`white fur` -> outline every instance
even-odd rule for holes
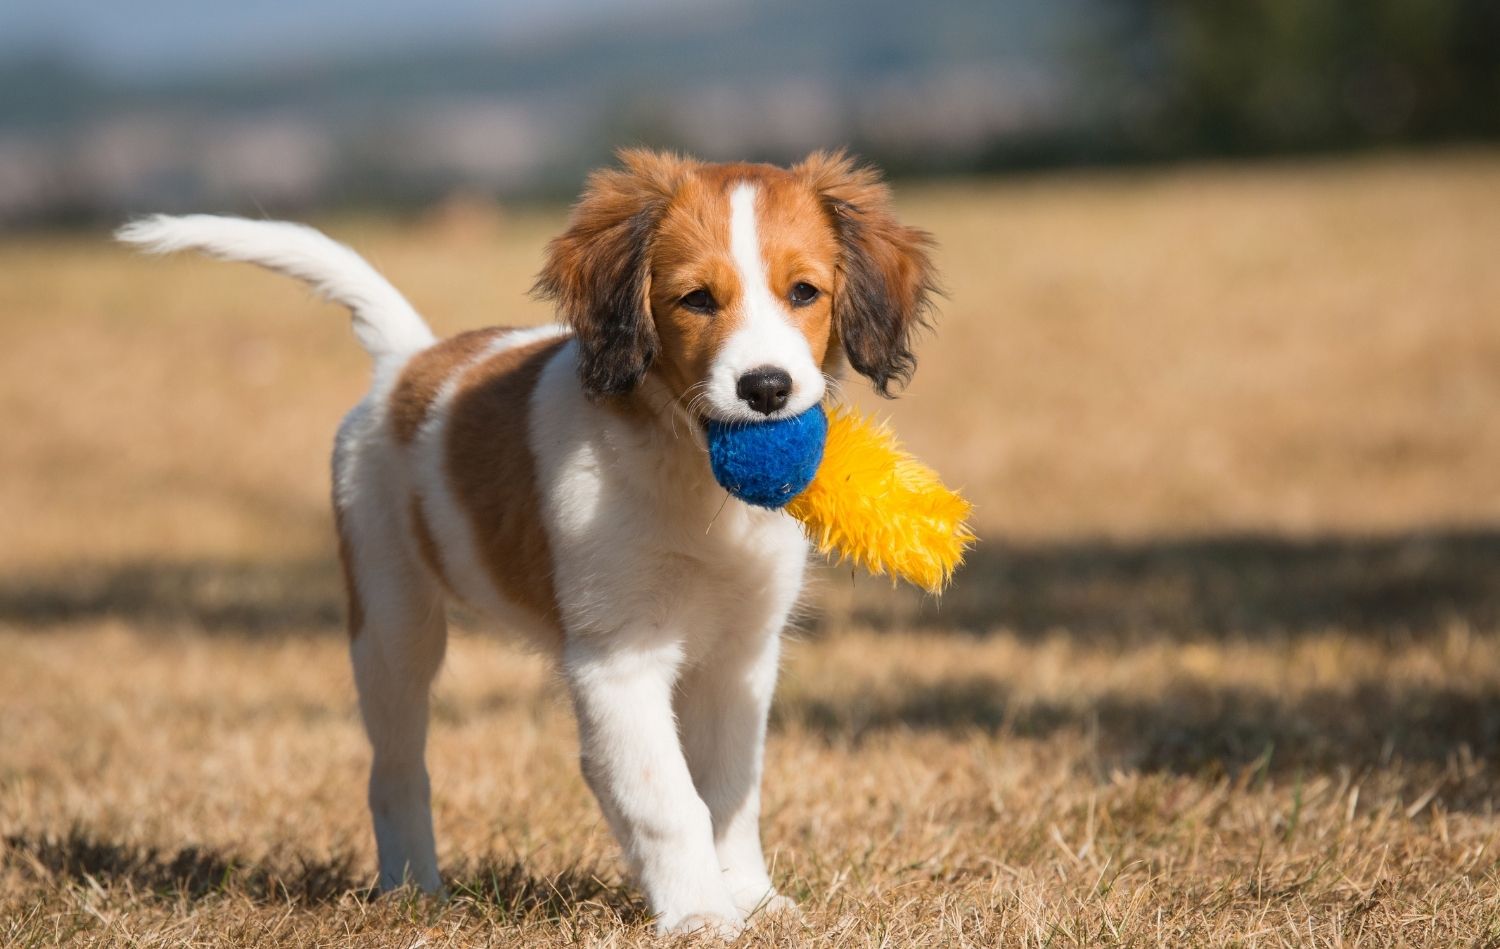
[[[578,381],[576,345],[569,342],[545,365],[531,399],[528,447],[532,450],[563,630],[550,639],[577,711],[582,770],[665,932],[703,929],[733,937],[754,910],[791,907],[773,888],[762,854],[758,825],[763,741],[776,676],[780,634],[800,591],[808,548],[800,528],[789,517],[727,499],[708,471],[701,437],[685,437],[671,412],[644,422],[600,406],[585,396]],[[483,569],[465,513],[449,492],[444,470],[449,400],[463,371],[496,351],[565,332],[556,326],[506,334],[473,361],[455,368],[411,445],[399,446],[386,419],[390,391],[420,335],[409,323],[420,320],[376,274],[346,250],[291,225],[157,219],[128,229],[125,238],[161,249],[194,246],[237,259],[250,259],[315,281],[354,309],[379,368],[369,392],[342,423],[334,451],[334,489],[365,620],[351,646],[361,711],[374,750],[369,795],[378,848],[382,889],[409,883],[440,891],[425,756],[429,690],[446,643],[442,588],[421,561],[407,512],[410,497],[420,495],[450,583],[473,605],[508,620],[538,621],[508,601]],[[787,325],[774,300],[756,298],[754,329],[737,352],[793,371],[802,408],[822,396],[822,375],[808,376],[799,360],[811,362],[805,340]],[[231,233],[266,241],[284,234],[294,250],[220,240]],[[642,395],[648,403],[666,405],[671,396],[649,375]],[[497,492],[530,487],[496,484]]]
[[[785,370],[792,378],[792,389],[786,406],[768,416],[773,419],[798,415],[822,400],[826,381],[804,337],[791,322],[788,305],[770,290],[761,248],[756,217],[756,186],[741,182],[730,194],[730,250],[741,285],[743,314],[742,324],[730,337],[718,353],[709,372],[706,400],[714,417],[724,421],[762,422],[768,417],[749,407],[737,394],[738,380],[747,372],[764,366]]]
[[[355,332],[362,346],[378,363],[391,358],[399,358],[427,347],[436,341],[428,326],[398,291],[352,250],[312,228],[299,224],[206,215],[174,216],[156,215],[129,223],[115,232],[118,239],[155,254],[195,249],[221,259],[253,263],[304,281],[325,299],[347,306],[353,313]]]

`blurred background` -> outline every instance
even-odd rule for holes
[[[934,233],[945,292],[911,387],[894,403],[845,387],[975,503],[980,544],[940,602],[837,567],[819,568],[786,661],[767,755],[766,837],[778,879],[832,944],[988,945],[1215,944],[1491,945],[1500,927],[1500,31],[1494,0],[986,0],[617,0],[366,2],[8,0],[0,5],[0,943],[134,944],[426,945],[429,923],[486,946],[645,942],[648,922],[578,772],[567,704],[547,666],[461,613],[437,689],[431,749],[441,856],[457,898],[443,911],[352,898],[374,864],[363,799],[367,756],[350,685],[327,481],[332,432],[369,381],[346,317],[285,279],[197,258],[139,258],[109,241],[110,229],[135,212],[218,211],[309,219],[369,257],[441,332],[552,319],[526,292],[585,175],[623,144],[678,148],[705,158],[788,160],[843,145],[890,173],[901,218]]]
[[[274,0],[248,5],[162,0],[111,6],[86,0],[13,0],[0,9],[0,224],[111,219],[133,210],[223,209],[291,213],[320,208],[414,206],[457,193],[518,198],[571,196],[581,176],[624,142],[679,148],[705,157],[785,161],[830,143],[846,144],[896,175],[952,175],[1012,169],[1317,152],[1494,139],[1500,131],[1500,9],[1485,0],[1266,0],[1254,3],[1197,3],[1190,0],[931,0],[771,0],[565,0],[540,5],[512,0],[376,0],[351,9],[336,0]]]

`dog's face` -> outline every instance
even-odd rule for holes
[[[921,324],[934,281],[924,232],[898,224],[889,210],[889,192],[874,173],[839,155],[817,154],[791,169],[745,164],[713,165],[650,152],[625,152],[623,169],[595,173],[564,234],[552,242],[537,291],[556,301],[579,341],[581,381],[592,396],[627,395],[652,372],[697,418],[754,421],[798,414],[822,400],[827,378],[845,359],[887,396],[893,382],[906,382],[915,367],[910,335]]]

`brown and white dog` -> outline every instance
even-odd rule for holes
[[[727,499],[709,471],[701,420],[760,420],[797,414],[819,402],[845,361],[885,394],[915,369],[910,345],[933,286],[928,234],[897,223],[879,176],[838,154],[816,154],[794,167],[702,163],[670,155],[629,150],[621,168],[594,173],[563,234],[552,242],[536,290],[559,306],[560,326],[470,331],[440,342],[396,290],[348,248],[300,225],[203,216],[148,218],[121,229],[120,238],[155,252],[192,249],[289,273],[352,310],[357,338],[375,361],[372,388],[341,424],[333,457],[333,499],[347,584],[352,658],[363,718],[374,751],[369,791],[383,886],[440,890],[424,758],[429,688],[445,651],[444,602],[450,595],[521,630],[558,660],[577,713],[583,772],[665,932],[704,928],[732,936],[757,909],[791,910],[766,873],[758,826],[762,750],[782,631],[801,589],[808,545],[790,517]]]

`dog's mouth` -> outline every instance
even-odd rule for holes
[[[724,428],[739,428],[774,422],[783,421],[801,414],[803,410],[796,410],[789,406],[767,414],[755,412],[733,413],[718,411],[708,407],[698,409],[692,416],[701,430],[706,431],[712,426]]]
[[[700,431],[707,432],[710,427],[739,428],[789,420],[804,413],[813,406],[800,404],[804,401],[801,397],[788,400],[787,404],[768,413],[752,408],[744,401],[722,398],[709,398],[700,394],[686,403],[678,402],[683,414],[692,420]],[[823,400],[824,392],[811,405],[817,405]]]

